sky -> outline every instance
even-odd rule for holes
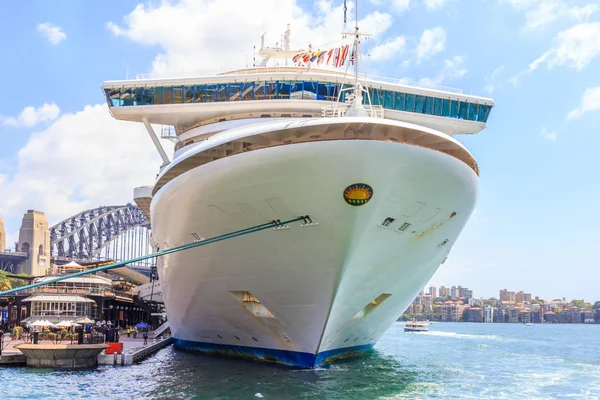
[[[475,156],[480,166],[480,192],[475,212],[446,261],[432,279],[432,285],[461,285],[473,289],[475,297],[498,297],[498,289],[522,290],[544,298],[600,300],[600,264],[595,248],[600,245],[600,186],[598,149],[600,145],[600,4],[593,0],[370,0],[359,2],[360,28],[374,35],[362,46],[367,73],[463,89],[467,93],[490,97],[496,101],[485,130],[478,134],[456,136]],[[2,92],[0,103],[0,216],[4,218],[10,244],[17,240],[21,217],[27,209],[43,210],[52,224],[88,208],[132,202],[132,187],[152,183],[161,161],[141,124],[116,121],[110,115],[100,88],[103,81],[135,77],[139,74],[175,76],[246,67],[253,59],[253,46],[260,46],[260,35],[265,31],[267,45],[279,41],[287,23],[291,23],[293,47],[326,47],[339,42],[343,24],[343,0],[210,0],[91,2],[87,1],[0,2],[0,33]],[[349,18],[354,13],[353,1],[348,2]]]

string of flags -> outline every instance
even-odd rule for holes
[[[346,45],[328,50],[326,50],[311,52],[303,52],[295,55],[292,59],[294,63],[300,66],[310,63],[315,63],[321,65],[326,65],[333,66],[337,68],[342,67],[348,60],[353,66],[355,61],[356,55],[355,49],[353,45]]]

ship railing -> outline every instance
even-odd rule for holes
[[[337,103],[322,107],[322,117],[327,118],[344,117],[350,107],[350,104],[344,103]],[[371,106],[366,104],[365,109],[370,117],[375,118],[384,118],[384,110],[382,106],[378,105]]]

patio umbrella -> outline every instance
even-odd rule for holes
[[[66,320],[62,321],[55,325],[58,327],[68,327],[72,326],[72,323],[70,321]]]
[[[87,317],[85,317],[77,320],[76,321],[77,323],[84,324],[92,324],[95,322]]]
[[[35,326],[42,326],[43,321],[41,320],[37,320],[32,322],[28,325]]]
[[[143,322],[141,322],[136,325],[135,324],[135,328],[140,329],[147,329],[149,327],[146,323],[142,321]]]
[[[42,320],[40,324],[37,326],[43,326],[45,327],[54,326],[54,324],[47,320]]]

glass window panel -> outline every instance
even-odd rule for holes
[[[451,100],[451,104],[450,117],[454,118],[458,118],[459,116],[459,102],[455,100]]]
[[[255,85],[254,92],[254,96],[255,100],[261,100],[265,99],[266,95],[265,90],[265,82],[256,82]]]
[[[275,99],[276,97],[276,82],[266,82],[265,86],[265,90],[266,98],[269,99]]]
[[[339,87],[337,83],[328,83],[328,100],[331,101],[337,101]]]
[[[404,110],[405,106],[406,98],[406,94],[397,92],[396,94],[395,92],[395,99],[394,108],[397,110]]]
[[[156,87],[154,91],[154,99],[153,104],[164,104],[164,88],[162,87]]]
[[[133,104],[136,105],[142,105],[146,104],[143,100],[143,93],[145,89],[146,88],[135,88],[133,91]]]
[[[218,84],[217,87],[217,101],[222,102],[224,102],[228,101],[228,89],[226,84]]]
[[[173,104],[173,87],[163,87],[163,104]]]
[[[442,102],[442,116],[449,117],[450,115],[450,105],[451,101],[448,99],[443,99]]]
[[[120,90],[118,89],[107,89],[106,92],[107,98],[111,105],[114,106],[121,106],[120,94]]]
[[[122,105],[125,106],[129,106],[133,105],[132,92],[132,88],[122,88],[121,91],[121,95]]]
[[[217,86],[215,85],[204,85],[203,89],[204,91],[204,102],[213,102],[217,101]]]
[[[253,100],[253,92],[254,82],[246,82],[242,84],[241,85],[241,95],[242,101],[251,100]]]
[[[436,115],[442,115],[442,99],[438,98],[435,98],[434,101],[434,110],[433,114]]]
[[[431,97],[427,97],[425,98],[424,113],[432,115],[433,113],[433,107],[434,99]]]
[[[388,108],[393,109],[394,107],[394,92],[387,90],[386,89],[384,96],[384,108]]]
[[[425,96],[420,95],[416,95],[415,108],[415,112],[422,113],[423,113],[425,101]]]
[[[175,104],[179,104],[183,103],[183,87],[181,86],[175,86],[177,87],[173,87],[173,103]]]
[[[143,87],[142,100],[142,104],[146,105],[150,105],[153,104],[154,98],[154,92],[155,88],[153,87],[145,87],[144,89]]]
[[[477,119],[477,104],[473,103],[469,103],[469,107],[468,118],[469,120],[476,121]]]
[[[316,83],[316,82],[305,81],[304,84],[303,99],[316,99],[317,97],[316,90],[317,92]]]
[[[415,112],[415,104],[416,100],[415,97],[417,97],[413,94],[406,94],[406,102],[405,111]]]
[[[380,89],[375,89],[374,87],[372,97],[372,104],[375,105],[382,105],[383,100],[382,98],[382,94]]]
[[[278,92],[279,98],[285,99],[289,99],[290,97],[292,87],[289,81],[278,81]]]
[[[466,102],[460,102],[459,114],[459,118],[462,119],[467,119],[468,115],[468,103]]]
[[[201,103],[206,102],[205,94],[204,85],[196,85],[195,88],[195,102],[197,103]]]
[[[185,89],[185,100],[184,98],[185,103],[191,103],[194,101],[194,97],[195,89],[193,86],[186,86]]]
[[[482,122],[486,122],[490,112],[491,108],[491,106],[487,105],[479,105],[478,121]]]
[[[240,101],[241,99],[241,90],[242,84],[240,83],[232,83],[230,84],[229,85],[229,100],[232,101]]]

